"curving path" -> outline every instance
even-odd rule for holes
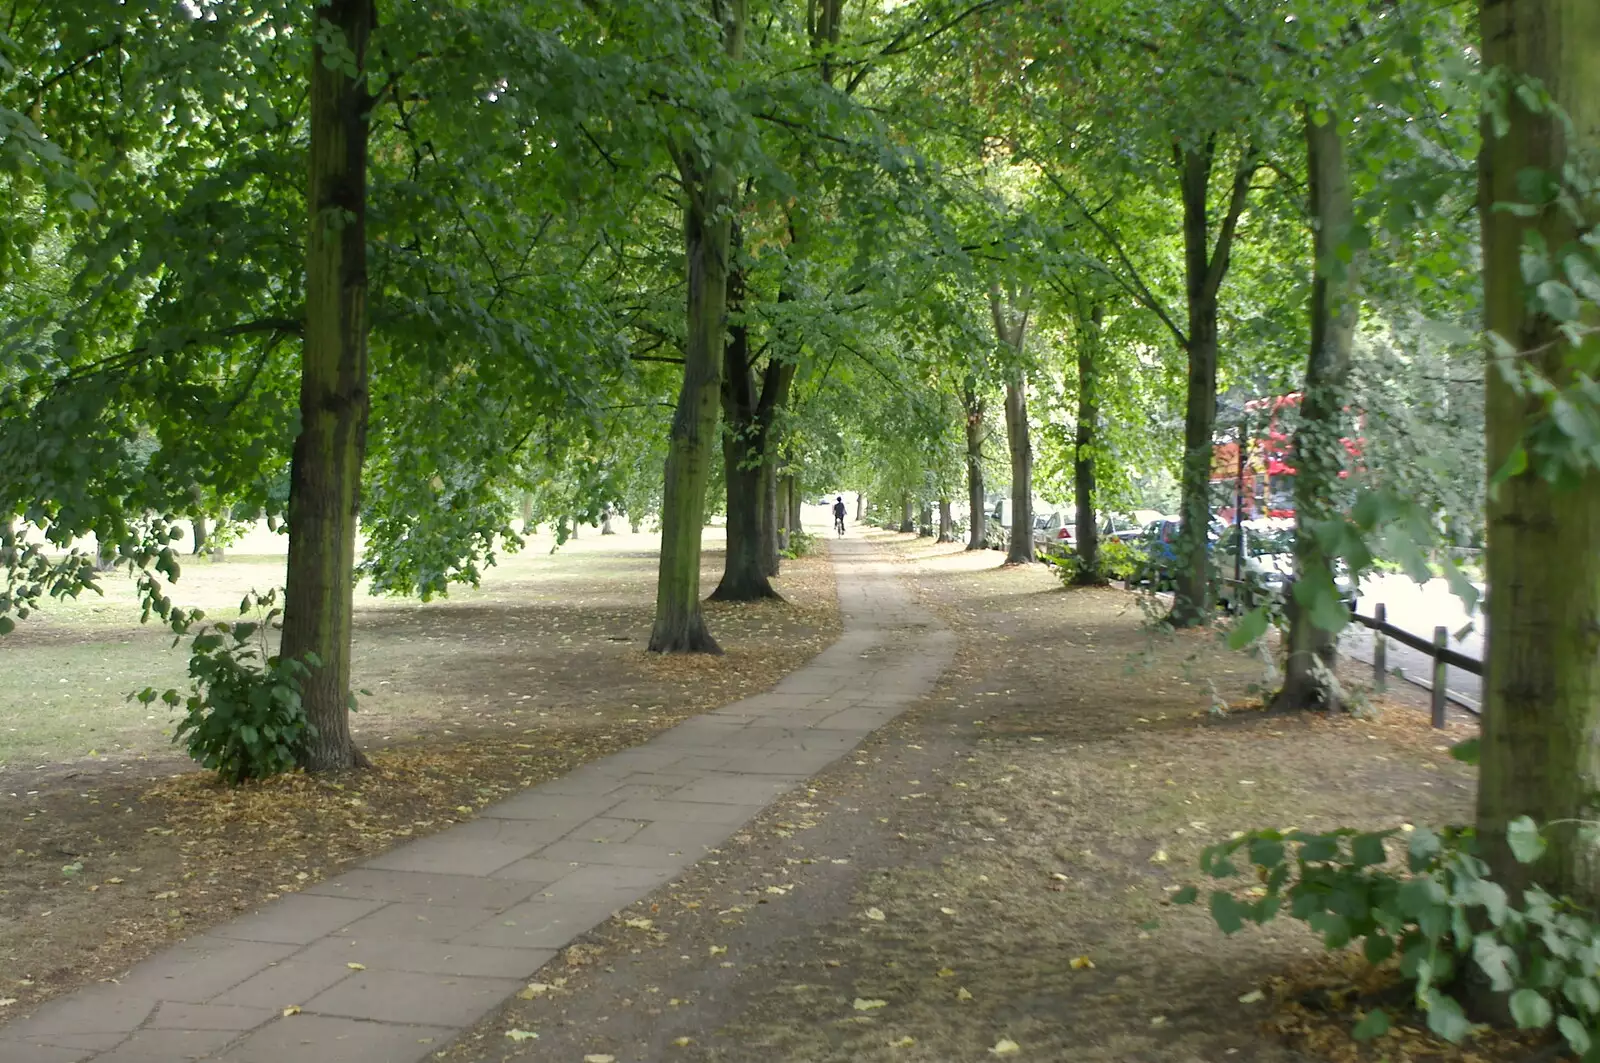
[[[682,872],[784,793],[824,768],[922,697],[950,662],[955,636],[917,609],[907,587],[869,544],[831,539],[844,629],[838,641],[771,690],[686,721],[640,746],[611,755],[483,811],[479,819],[404,845],[340,875],[159,953],[114,982],[98,984],[49,1002],[27,1018],[0,1027],[0,1063],[172,1063],[194,1059],[234,1063],[408,1063],[425,1059],[517,991],[558,949]]]

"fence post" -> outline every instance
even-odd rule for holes
[[[1433,644],[1434,644],[1431,706],[1432,726],[1436,728],[1444,728],[1446,720],[1446,664],[1438,651],[1447,648],[1449,635],[1446,626],[1435,626]]]
[[[1387,667],[1387,638],[1381,627],[1387,622],[1386,604],[1378,603],[1375,608],[1375,619],[1379,627],[1374,629],[1373,672],[1373,681],[1375,692],[1382,693],[1386,690]]]

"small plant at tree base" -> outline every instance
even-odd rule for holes
[[[265,612],[259,620],[211,623],[200,628],[191,641],[188,673],[194,683],[186,698],[173,688],[159,694],[150,687],[132,697],[146,705],[158,699],[175,708],[182,704],[184,713],[172,740],[183,744],[190,756],[230,785],[291,771],[298,765],[305,742],[317,733],[305,714],[301,700],[302,682],[319,660],[286,660],[268,653],[267,636],[282,611],[275,606],[277,591],[262,595],[250,594],[241,602],[240,615]]]
[[[1410,834],[1405,872],[1390,868],[1387,847],[1400,831],[1358,832],[1347,828],[1325,833],[1254,831],[1206,849],[1200,868],[1215,879],[1252,878],[1244,890],[1216,888],[1209,895],[1209,910],[1224,934],[1236,933],[1246,921],[1264,924],[1285,910],[1317,932],[1330,952],[1360,942],[1365,958],[1376,965],[1397,956],[1401,974],[1412,984],[1415,1006],[1426,1013],[1429,1029],[1446,1040],[1458,1043],[1475,1029],[1452,989],[1473,978],[1503,997],[1512,1019],[1521,1029],[1543,1029],[1554,1023],[1569,1047],[1586,1063],[1600,1063],[1600,921],[1590,912],[1534,886],[1516,903],[1488,875],[1487,865],[1474,854],[1475,834],[1470,828],[1416,829]],[[1546,842],[1533,820],[1523,817],[1509,824],[1507,837],[1516,859],[1528,864],[1542,855]],[[1376,1007],[1359,1020],[1353,1034],[1363,1041],[1388,1031],[1391,1015]],[[1191,885],[1173,897],[1176,904],[1196,903],[1199,891]]]
[[[814,550],[818,537],[814,534],[799,530],[790,531],[788,547],[780,553],[785,557],[791,559],[795,559],[807,556]]]

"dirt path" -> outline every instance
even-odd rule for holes
[[[1260,670],[1204,633],[1152,639],[1132,597],[1113,589],[1064,592],[1040,569],[997,569],[997,559],[888,537],[930,616],[946,622],[962,640],[954,665],[923,703],[778,804],[692,870],[564,951],[504,1013],[478,1026],[442,1057],[454,1063],[576,1060],[814,1063],[887,1060],[949,1063],[1007,1058],[1094,1063],[1207,1063],[1303,1060],[1328,1027],[1294,1007],[1274,1007],[1294,976],[1321,968],[1317,944],[1291,924],[1222,938],[1203,911],[1167,904],[1171,891],[1192,880],[1199,849],[1233,831],[1258,826],[1377,826],[1461,820],[1469,811],[1473,776],[1444,753],[1451,736],[1430,732],[1416,712],[1392,710],[1371,721],[1211,714],[1215,704],[1246,705]]]

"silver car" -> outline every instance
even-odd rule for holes
[[[1232,609],[1244,589],[1240,584],[1248,584],[1253,593],[1280,598],[1294,574],[1294,545],[1295,521],[1284,518],[1268,518],[1247,521],[1225,527],[1215,544],[1213,558],[1223,577],[1218,589],[1218,603]],[[1336,561],[1333,580],[1342,600],[1353,609],[1357,596],[1357,586],[1343,561]],[[1243,568],[1239,572],[1238,535],[1244,535]]]

